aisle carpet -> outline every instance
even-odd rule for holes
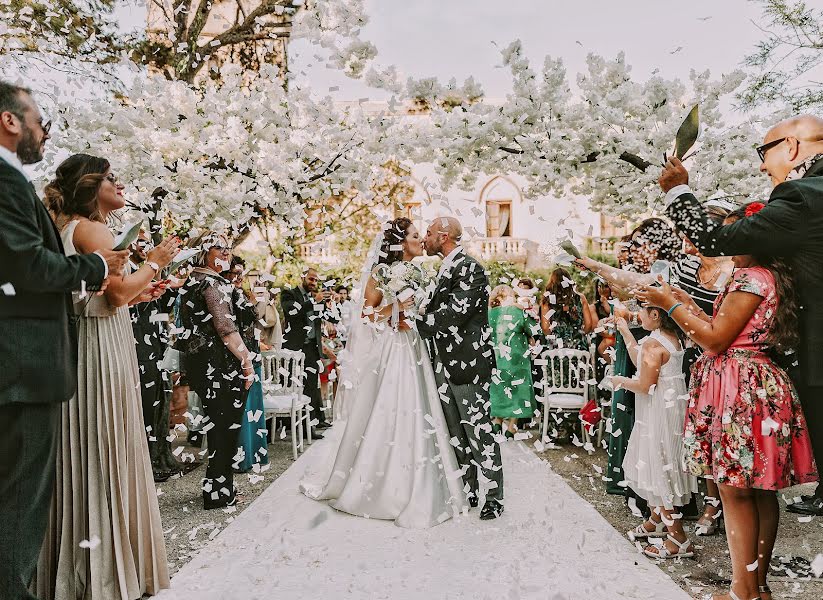
[[[521,442],[509,442],[503,446],[506,503],[503,518],[480,522],[478,509],[426,531],[403,530],[390,523],[341,514],[300,494],[297,487],[304,472],[328,453],[329,438],[318,442],[172,579],[172,587],[159,595],[160,600],[425,599],[520,600],[596,600],[633,599],[687,600],[689,596],[620,534]]]

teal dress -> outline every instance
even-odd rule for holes
[[[242,416],[238,442],[238,446],[243,449],[244,459],[238,463],[236,470],[246,472],[253,470],[253,464],[265,465],[269,463],[267,443],[267,430],[266,423],[263,413],[264,407],[263,403],[262,376],[261,362],[254,365],[256,380],[249,389],[245,409]]]
[[[238,438],[238,456],[242,454],[242,460],[232,465],[236,471],[245,472],[252,471],[255,464],[262,466],[269,464],[267,430],[264,412],[262,381],[262,362],[258,360],[253,364],[256,377],[247,394],[245,407],[241,417]],[[233,293],[233,299],[236,309],[237,325],[246,346],[250,351],[259,356],[260,350],[259,343],[254,333],[256,321],[256,314],[253,307],[242,292],[235,289]]]
[[[537,323],[516,306],[494,307],[489,312],[489,322],[492,330],[496,362],[496,368],[493,374],[490,388],[491,416],[498,418],[530,418],[534,415],[535,399],[531,370],[531,361],[529,351],[529,338],[537,335]]]

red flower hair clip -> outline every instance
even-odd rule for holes
[[[765,204],[761,202],[752,202],[746,206],[745,211],[745,216],[750,217],[755,214],[761,211],[765,206]]]

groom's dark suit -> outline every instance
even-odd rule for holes
[[[423,315],[417,325],[418,331],[426,338],[431,350],[437,382],[449,431],[460,442],[455,450],[459,463],[467,469],[464,480],[475,494],[479,491],[477,470],[481,469],[483,476],[491,482],[486,498],[501,501],[503,497],[503,476],[499,445],[494,439],[491,427],[489,389],[494,357],[488,318],[488,281],[484,269],[475,259],[458,249],[441,275]]]
[[[667,209],[668,216],[706,256],[731,255],[751,255],[769,257],[786,257],[791,264],[801,307],[799,318],[800,341],[798,351],[798,368],[790,372],[797,387],[808,425],[818,469],[823,468],[823,353],[820,346],[823,339],[823,224],[823,158],[813,163],[802,178],[782,183],[774,188],[766,206],[758,213],[729,225],[717,226],[710,221],[696,197],[684,188]],[[676,195],[679,190],[675,188],[669,195]],[[818,495],[823,494],[823,487],[818,487]]]
[[[35,567],[45,529],[48,508],[53,490],[55,453],[61,402],[68,400],[76,389],[77,339],[69,317],[72,307],[69,291],[79,289],[85,280],[89,288],[98,287],[104,279],[105,265],[99,256],[91,255],[66,257],[56,228],[30,182],[12,165],[0,158],[0,324],[0,492],[0,598],[7,600],[31,598],[26,589]]]

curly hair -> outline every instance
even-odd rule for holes
[[[81,153],[73,155],[64,161],[57,167],[54,179],[44,187],[45,204],[55,221],[59,224],[69,216],[76,215],[85,217],[92,221],[105,222],[99,210],[97,198],[98,191],[110,168],[110,162],[103,158]]]
[[[399,217],[386,224],[377,263],[380,264],[391,264],[402,260],[404,252],[403,253],[402,245],[407,236],[408,229],[412,226],[413,222],[409,219],[405,217]]]
[[[790,263],[782,257],[773,257],[754,254],[751,256],[758,265],[770,271],[775,281],[776,293],[778,297],[778,305],[771,328],[765,342],[779,353],[786,353],[795,349],[799,341],[799,302],[797,294],[793,269]],[[749,203],[730,213],[726,219],[726,223],[734,222],[747,217],[746,210],[753,203]]]

